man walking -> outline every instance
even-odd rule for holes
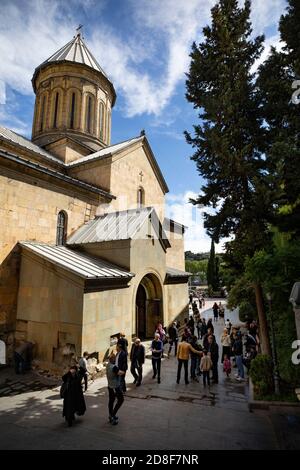
[[[125,377],[127,369],[128,369],[127,354],[122,348],[121,344],[117,343],[116,347],[117,351],[116,357],[115,364],[118,368],[120,377],[120,386],[124,394],[126,391],[126,386]]]
[[[113,425],[118,425],[118,418],[116,414],[124,402],[124,398],[121,386],[120,379],[121,376],[118,368],[116,365],[116,356],[112,353],[109,358],[109,361],[106,367],[106,374],[108,383],[109,401],[108,405],[109,413],[109,422]],[[117,401],[115,405],[116,399]]]
[[[208,338],[208,346],[207,350],[209,354],[210,352],[212,363],[212,379],[215,384],[219,383],[218,382],[218,368],[219,352],[219,348],[214,337],[215,336],[210,335]]]
[[[170,357],[171,351],[174,343],[175,351],[175,356],[177,355],[178,337],[178,331],[177,324],[178,323],[174,322],[173,323],[169,328],[168,332],[169,338],[169,346],[168,357]]]
[[[144,345],[141,344],[141,340],[138,338],[136,338],[133,345],[131,349],[130,357],[131,363],[131,374],[133,375],[134,379],[134,384],[136,384],[136,386],[140,386],[142,382],[142,379],[143,365],[145,361],[145,349]]]
[[[87,391],[88,385],[88,375],[89,373],[87,367],[88,365],[87,360],[89,356],[88,352],[86,350],[83,354],[83,358],[82,356],[79,360],[79,376],[84,379],[85,391]]]
[[[160,339],[160,337],[159,333],[155,333],[155,335],[154,339],[151,345],[152,357],[153,379],[155,379],[157,375],[157,381],[159,385],[161,381],[161,360],[163,353],[163,343]]]
[[[243,348],[242,335],[240,331],[239,331],[233,344],[233,352],[235,356],[237,368],[238,368],[238,373],[236,377],[237,381],[241,381],[244,379],[244,375],[243,354]]]
[[[177,378],[177,385],[180,382],[182,365],[184,366],[185,380],[185,384],[189,384],[188,377],[188,362],[190,353],[192,352],[200,356],[201,356],[201,352],[193,348],[190,343],[189,344],[184,336],[183,336],[181,341],[178,346],[177,357],[178,361]]]

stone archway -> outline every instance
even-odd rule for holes
[[[162,287],[160,282],[156,275],[150,273],[143,277],[138,287],[136,297],[136,335],[142,339],[153,337],[155,327],[159,321],[164,322],[163,313],[163,300]]]

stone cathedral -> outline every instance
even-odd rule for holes
[[[164,200],[168,187],[144,133],[121,143],[111,144],[111,117],[116,98],[114,86],[87,47],[79,32],[74,38],[35,69],[32,80],[33,89],[36,96],[31,140],[0,126],[0,338],[6,342],[7,361],[11,359],[13,348],[22,340],[36,342],[35,359],[41,367],[58,368],[67,363],[71,354],[81,355],[84,350],[96,354],[100,362],[108,352],[116,336],[122,331],[130,340],[134,335],[144,339],[152,337],[158,320],[167,325],[187,310],[188,286],[188,274],[184,270],[184,226],[164,216]]]

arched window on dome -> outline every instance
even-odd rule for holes
[[[39,129],[41,132],[44,128],[45,120],[45,116],[46,100],[46,96],[45,94],[42,98],[41,104],[40,119],[40,124]]]
[[[137,197],[137,204],[138,208],[142,208],[144,206],[145,202],[145,192],[143,188],[141,187],[138,188]]]
[[[107,139],[107,143],[109,146],[110,142],[111,125],[111,112],[109,111],[107,111],[107,137],[106,135]]]
[[[70,128],[73,129],[74,129],[75,125],[75,117],[76,95],[74,91],[71,96],[70,111]]]
[[[86,107],[86,131],[91,134],[92,132],[93,134],[94,118],[94,98],[90,95],[87,96]]]
[[[61,210],[58,214],[57,223],[57,228],[56,245],[61,246],[66,244],[67,234],[67,219],[68,217],[66,212]]]
[[[99,131],[100,139],[103,140],[104,140],[104,103],[102,102],[100,102],[99,109]]]
[[[57,91],[55,94],[54,100],[54,104],[53,121],[53,127],[56,128],[58,124],[58,120],[59,102],[59,94]]]

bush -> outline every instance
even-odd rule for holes
[[[272,360],[269,356],[265,355],[259,355],[251,361],[251,368],[249,372],[251,378],[253,382],[255,394],[260,397],[274,393],[273,368],[273,364]]]

